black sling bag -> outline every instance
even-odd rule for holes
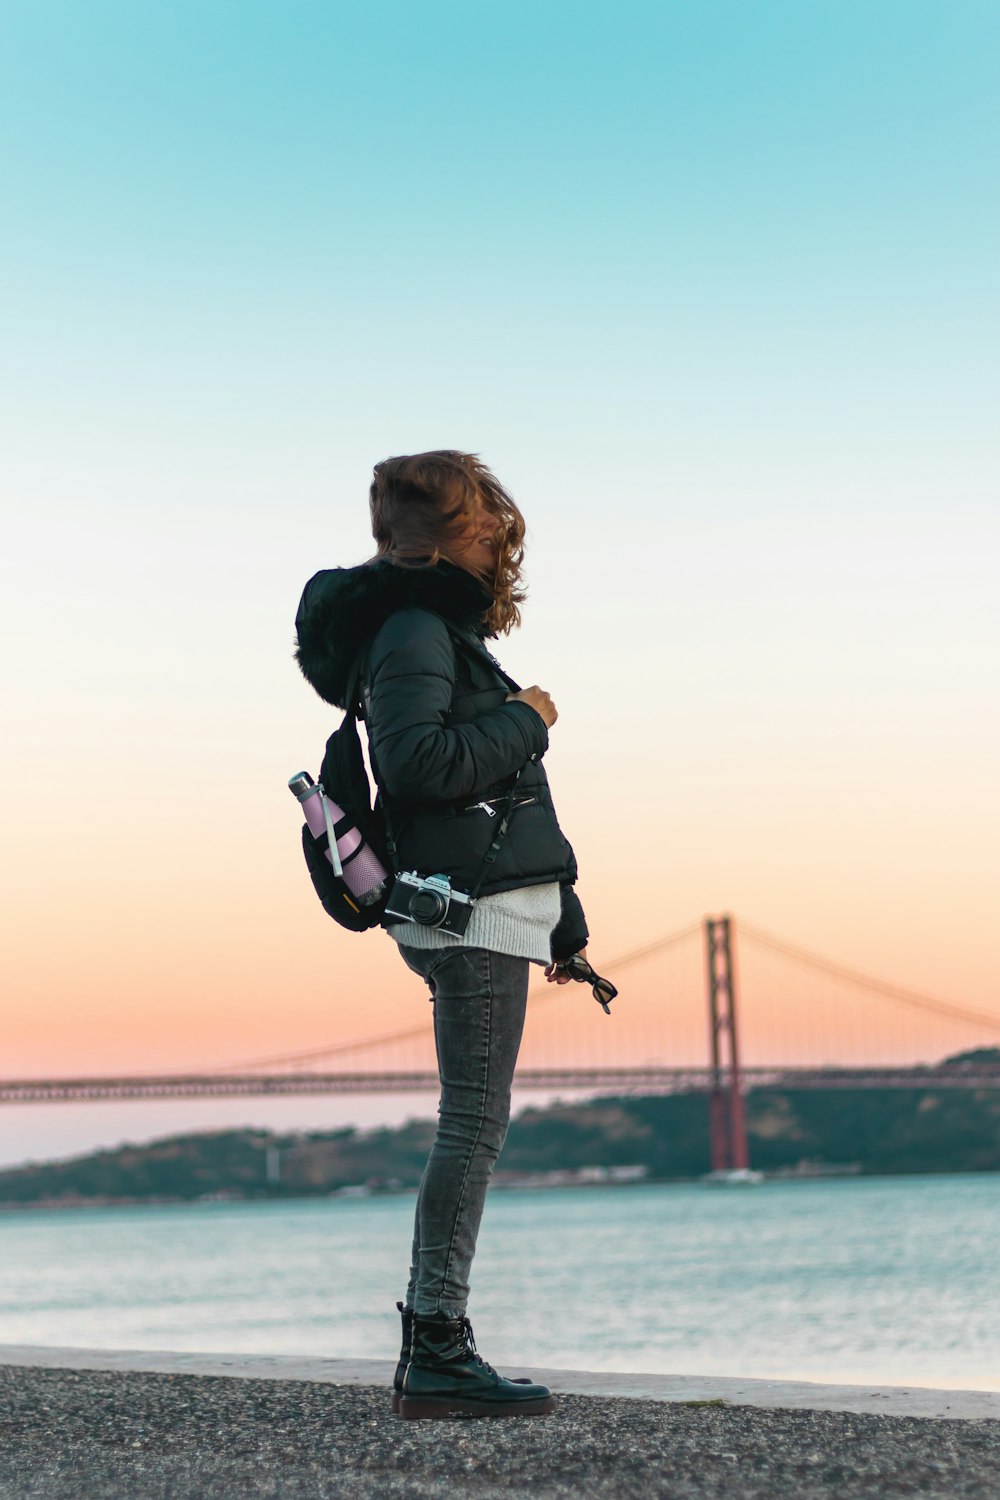
[[[372,759],[371,770],[377,786],[374,806],[358,729],[361,666],[368,648],[367,642],[353,662],[346,685],[344,719],[326,743],[318,784],[323,797],[338,806],[342,815],[334,821],[327,814],[327,830],[316,836],[305,823],[302,828],[302,848],[313,887],[328,916],[350,931],[364,931],[386,923],[382,920],[401,867],[385,796]],[[368,849],[387,872],[386,879],[361,901],[345,880],[346,869]],[[474,903],[506,834],[522,767],[517,771],[507,796],[502,815],[469,898]],[[481,660],[488,659],[492,668],[514,693],[521,689],[504,671],[494,657],[448,625],[454,643]],[[335,842],[354,827],[362,837],[356,849],[340,860],[342,873],[338,874],[327,856],[331,829]]]

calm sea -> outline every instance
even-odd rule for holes
[[[764,1183],[754,1187],[642,1186],[493,1191],[487,1203],[470,1307],[480,1349],[500,1367],[522,1363],[574,1368],[1000,1388],[1000,1304],[996,1255],[1000,1237],[1000,1175],[975,1175]],[[402,1295],[414,1199],[402,1196],[361,1199],[0,1213],[0,1342],[146,1349],[269,1352],[394,1358],[399,1345],[395,1300]]]

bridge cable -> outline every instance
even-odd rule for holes
[[[426,1037],[427,1026],[423,1024],[397,1032],[278,1056],[191,1070],[192,1075],[204,1073],[214,1074],[246,1069],[252,1069],[306,1061],[326,1056],[342,1055],[392,1043]],[[676,931],[601,965],[594,965],[598,972],[611,974],[648,956],[684,940],[700,929],[702,924],[699,918]],[[535,1005],[561,997],[565,986],[552,985],[547,980],[544,988],[537,988],[528,994]]]
[[[1000,1016],[977,1011],[881,980],[802,949],[739,918],[736,925],[738,935],[783,954],[809,968],[832,975],[844,982],[879,994],[894,1001],[950,1019],[955,1019],[1000,1032]]]

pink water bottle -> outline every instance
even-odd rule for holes
[[[372,904],[383,894],[388,877],[388,871],[364,840],[357,827],[348,827],[335,837],[335,825],[345,817],[343,810],[326,795],[321,783],[316,783],[306,771],[291,777],[287,785],[301,804],[307,827],[316,841],[327,839],[326,854],[337,876],[341,877],[352,894],[364,905]]]

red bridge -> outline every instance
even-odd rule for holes
[[[1000,1016],[883,981],[806,951],[741,921],[741,967],[751,954],[751,999],[738,1018],[734,920],[727,916],[705,919],[623,955],[595,964],[620,987],[610,1020],[589,998],[589,986],[543,984],[533,995],[515,1084],[518,1089],[571,1090],[594,1094],[705,1092],[709,1098],[713,1169],[748,1166],[743,1100],[747,1089],[1000,1089]],[[0,1104],[178,1098],[437,1091],[429,1020],[422,1023],[403,1031],[204,1070],[171,1075],[0,1080]],[[356,1059],[359,1053],[373,1059],[365,1068],[330,1067],[333,1058]],[[708,1011],[708,1049],[704,1047],[704,1008],[699,1026],[696,1014],[698,995]],[[754,1058],[745,1064],[740,1037],[748,1030]],[[782,1061],[762,1062],[767,1052],[786,1055]],[[637,974],[634,984],[621,978],[630,969]],[[799,976],[789,987],[788,968]],[[820,1050],[824,1061],[808,1060]],[[666,973],[665,960],[678,960]]]

